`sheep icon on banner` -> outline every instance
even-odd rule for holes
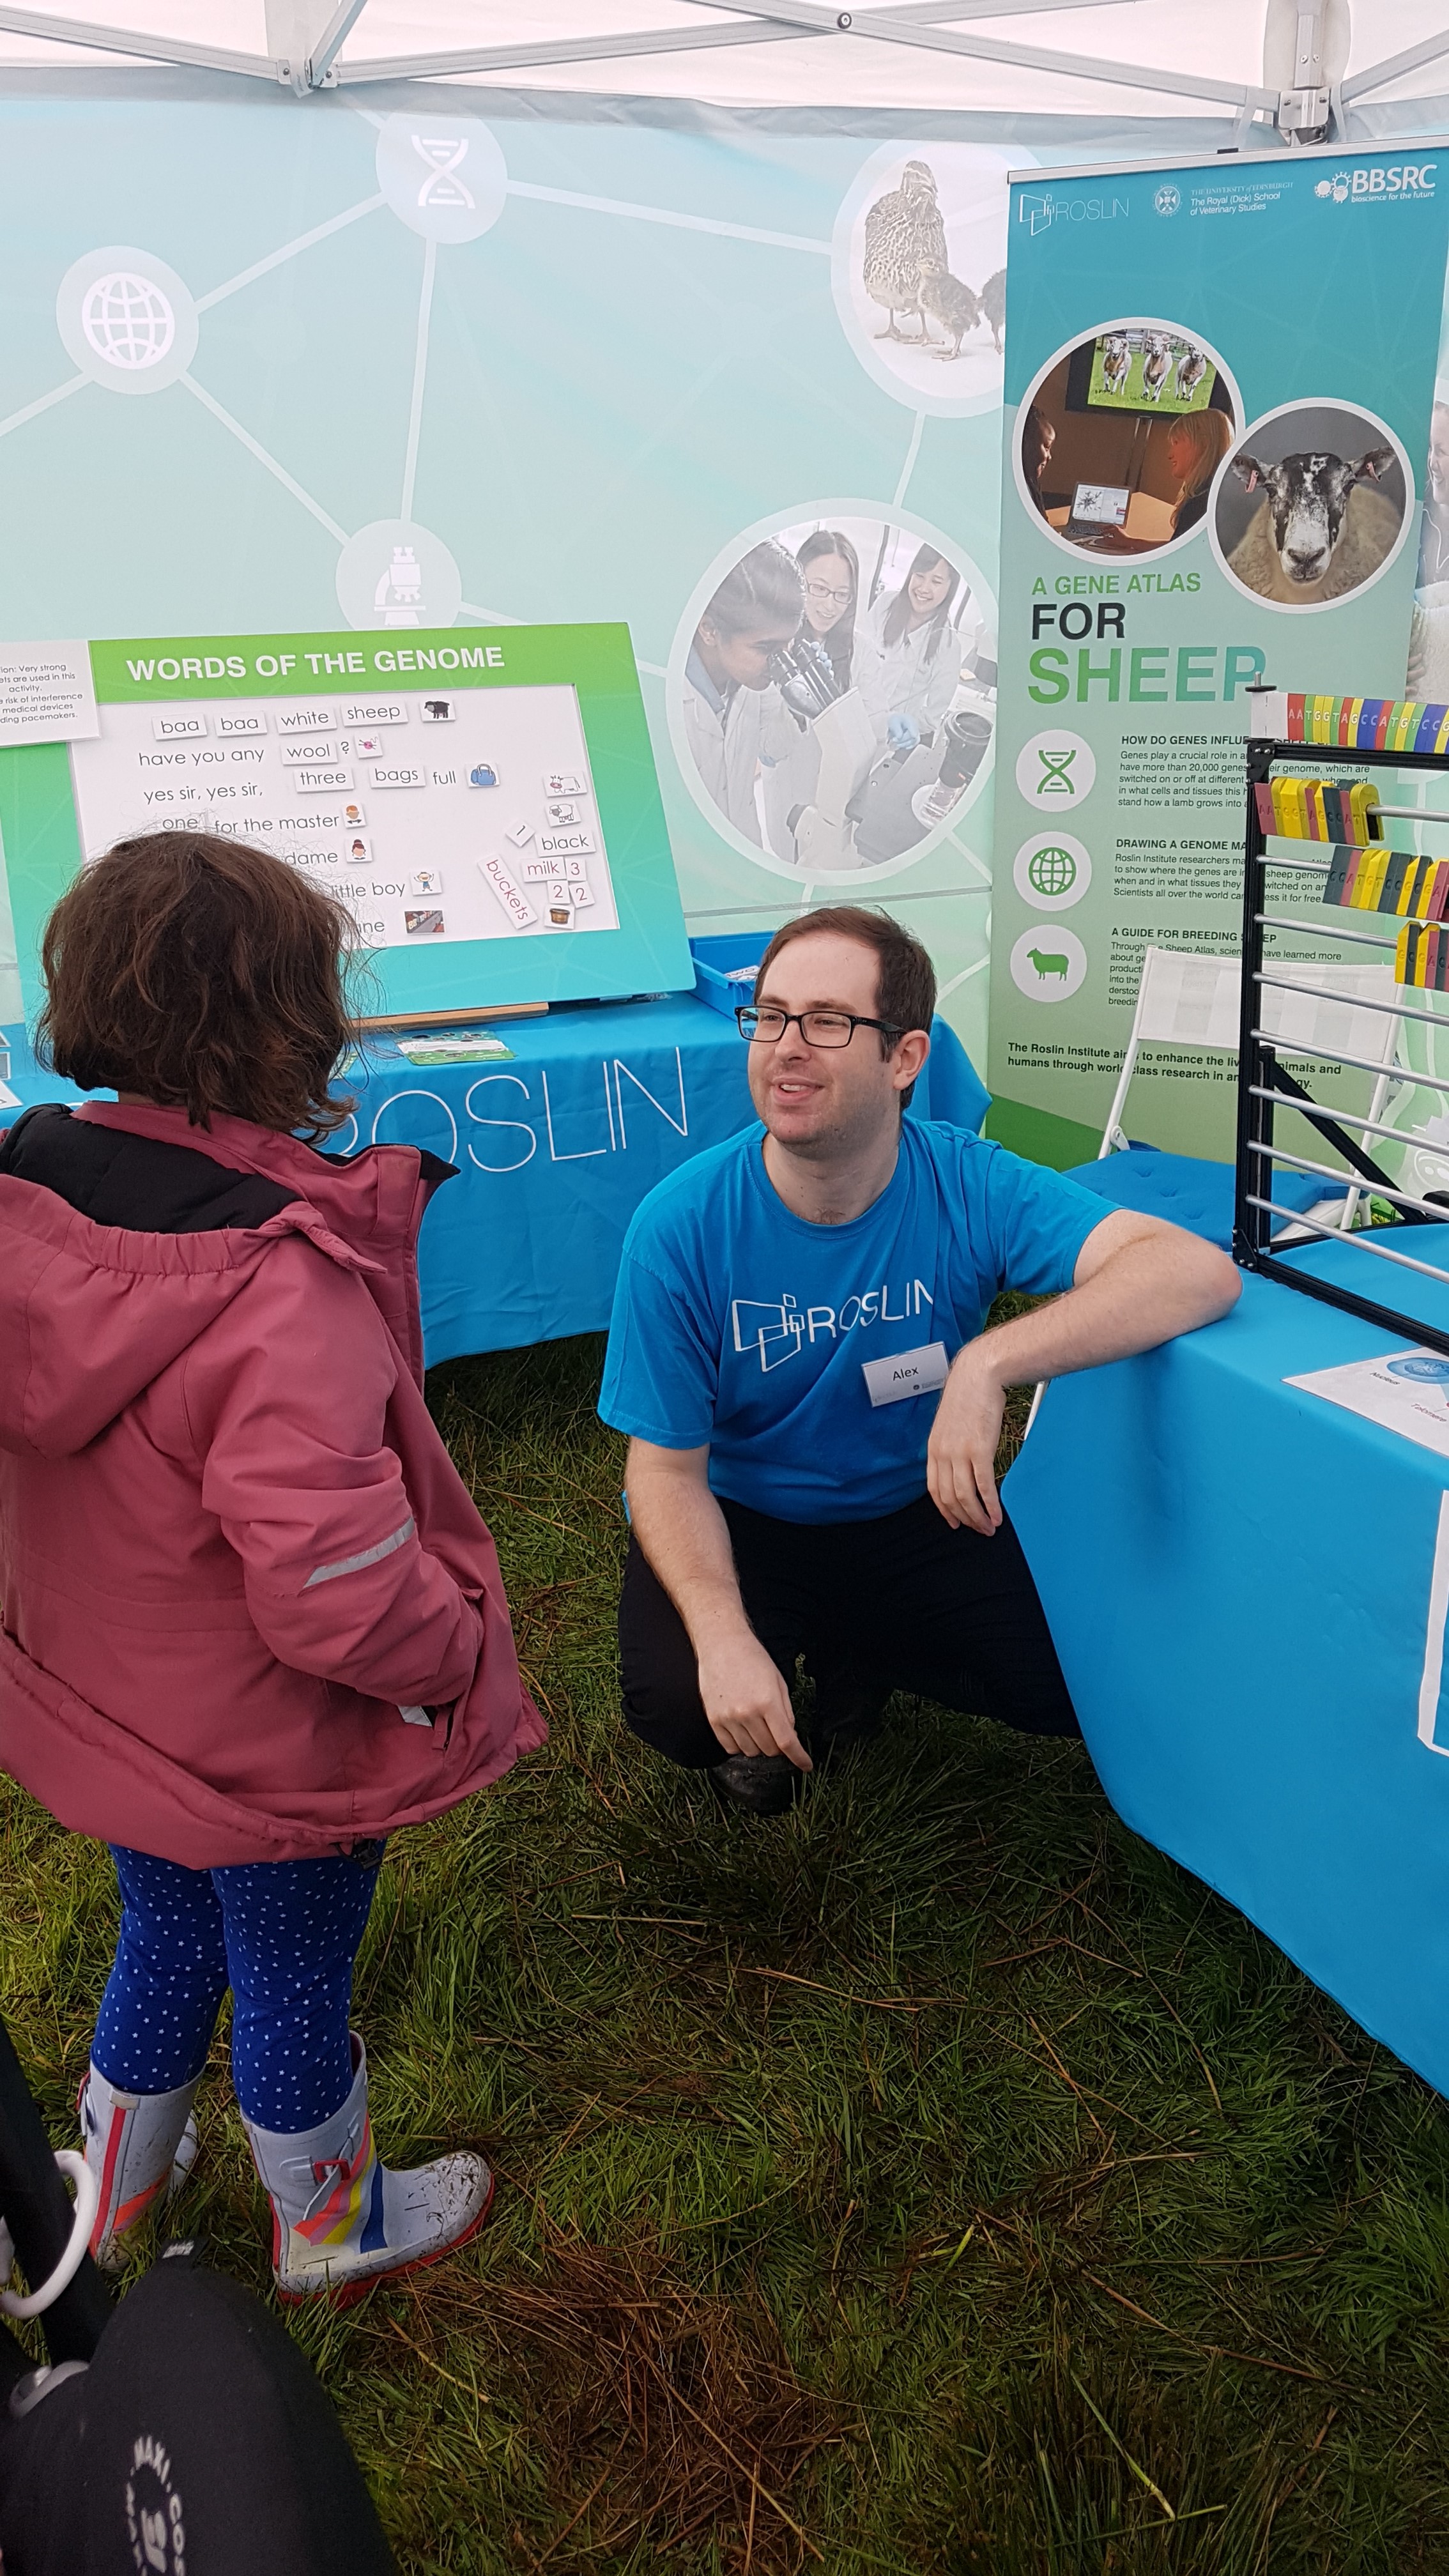
[[[1078,936],[1056,923],[1048,929],[1038,924],[1020,935],[1010,953],[1009,970],[1015,987],[1033,1001],[1048,1003],[1069,999],[1079,990],[1087,974],[1088,955]]]

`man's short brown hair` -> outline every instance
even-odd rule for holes
[[[876,1015],[900,1033],[916,1029],[930,1031],[936,998],[936,978],[932,961],[922,942],[885,912],[860,906],[835,905],[792,917],[775,932],[758,969],[755,991],[760,994],[771,966],[786,946],[803,937],[824,931],[847,937],[874,950],[877,957]],[[879,1037],[883,1056],[889,1056],[897,1040],[884,1030]],[[909,1105],[914,1084],[902,1094],[902,1106]]]
[[[203,832],[175,831],[129,838],[82,871],[48,917],[41,959],[47,995],[37,1034],[45,1060],[81,1088],[140,1092],[164,1104],[185,1107],[192,1123],[207,1128],[216,1113],[232,1114],[276,1131],[319,1137],[345,1121],[352,1103],[329,1097],[330,1075],[356,1034],[344,987],[343,949],[356,933],[343,907],[260,847]]]

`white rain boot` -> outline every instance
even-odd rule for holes
[[[197,2141],[192,2109],[200,2078],[164,2094],[140,2094],[115,2088],[92,2064],[77,2100],[86,2161],[99,2186],[99,2204],[89,2249],[102,2271],[121,2271],[133,2249],[136,2233],[164,2188],[171,2195],[184,2180],[195,2158]]]
[[[281,2297],[292,2302],[327,2292],[338,2307],[353,2305],[377,2282],[432,2262],[467,2241],[485,2221],[493,2198],[494,2179],[484,2159],[470,2151],[451,2153],[422,2168],[392,2173],[378,2159],[368,2115],[366,2057],[361,2037],[352,2033],[354,2081],[346,2101],[331,2117],[305,2133],[273,2133],[244,2121],[257,2169],[271,2203],[274,2222],[273,2266]]]

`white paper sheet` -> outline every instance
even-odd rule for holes
[[[95,738],[100,731],[88,646],[83,640],[52,641],[46,643],[0,643],[0,745],[8,746]]]
[[[1305,1390],[1449,1458],[1449,1358],[1425,1349],[1411,1349],[1286,1379],[1285,1384]]]

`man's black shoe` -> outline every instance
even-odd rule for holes
[[[744,1810],[758,1816],[776,1816],[786,1813],[798,1797],[805,1775],[785,1756],[736,1756],[710,1768],[707,1776],[716,1795],[725,1806]]]
[[[811,1752],[817,1764],[833,1762],[875,1739],[881,1732],[885,1708],[890,1695],[890,1686],[867,1677],[847,1683],[834,1675],[823,1684],[817,1683],[814,1711],[808,1729]]]

